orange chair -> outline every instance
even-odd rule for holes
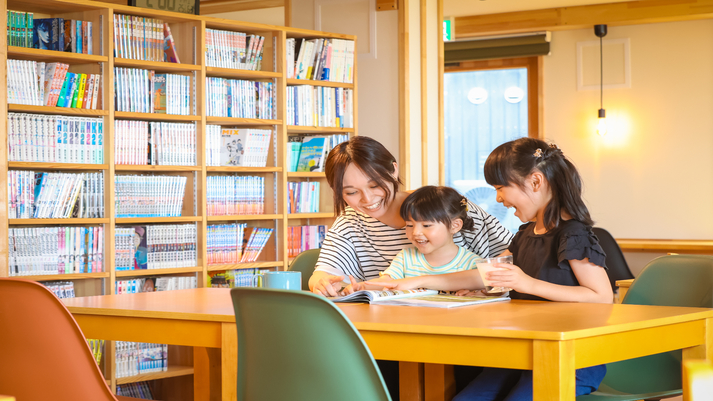
[[[56,401],[126,401],[138,399],[113,395],[97,365],[83,334],[74,318],[58,298],[43,285],[27,280],[12,278],[0,278],[0,393],[14,396],[17,401],[51,400]]]

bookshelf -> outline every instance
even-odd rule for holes
[[[155,276],[194,276],[199,287],[208,286],[209,273],[228,270],[253,269],[287,270],[290,260],[288,253],[288,230],[290,226],[311,225],[331,225],[334,217],[332,198],[324,173],[305,173],[287,172],[285,150],[290,136],[357,134],[357,107],[356,61],[354,62],[353,83],[347,83],[287,78],[286,65],[286,45],[288,38],[303,39],[329,38],[355,41],[357,37],[351,36],[152,10],[92,1],[46,0],[4,0],[3,20],[7,26],[7,11],[33,12],[35,18],[60,18],[91,21],[93,54],[72,53],[7,45],[8,34],[0,35],[0,45],[8,50],[0,55],[0,63],[5,67],[7,59],[66,63],[72,73],[101,74],[99,96],[96,109],[54,107],[7,103],[7,82],[0,82],[0,113],[6,116],[9,112],[56,116],[99,118],[104,122],[103,164],[10,161],[8,153],[8,130],[6,124],[0,125],[0,198],[4,201],[0,211],[0,222],[7,233],[9,228],[56,227],[103,227],[103,268],[101,272],[22,276],[35,281],[72,281],[78,296],[114,294],[117,280]],[[8,171],[23,171],[103,174],[104,218],[35,219],[10,219],[8,212]],[[115,234],[117,226],[196,224],[196,266],[133,271],[117,271],[114,266]],[[196,126],[196,165],[117,165],[114,155],[114,122],[135,121],[186,123]],[[182,115],[116,111],[114,94],[115,68],[139,69],[184,76],[190,82],[189,113]],[[115,177],[124,175],[157,175],[186,177],[186,183],[180,217],[117,217],[114,203]],[[160,19],[169,24],[181,63],[140,60],[114,56],[114,14]],[[287,89],[298,85],[349,90],[353,92],[353,128],[288,125]],[[266,167],[241,167],[207,166],[206,153],[206,125],[219,125],[224,128],[259,128],[273,130]],[[275,112],[273,118],[239,118],[208,115],[206,102],[207,78],[216,78],[271,83],[273,90]],[[242,222],[251,227],[272,228],[274,232],[256,261],[244,263],[207,265],[207,226]],[[264,214],[207,216],[207,180],[209,176],[257,176],[265,179]],[[115,392],[116,385],[155,379],[160,399],[192,399],[193,350],[169,345],[169,371],[116,379],[114,369],[114,342],[107,341],[102,366],[106,379]],[[209,66],[205,59],[208,29],[264,35],[263,56],[260,70],[246,70]],[[318,213],[288,214],[287,183],[294,182],[320,182],[320,203]],[[0,277],[9,277],[9,235],[0,237]]]

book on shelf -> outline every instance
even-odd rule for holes
[[[264,213],[265,177],[257,176],[219,176],[209,175],[206,180],[207,194],[207,213],[210,216],[227,215],[251,215]]]
[[[272,130],[260,129],[252,129],[242,128],[240,129],[222,129],[221,135],[220,158],[220,166],[226,166],[259,167],[266,167]],[[215,145],[209,144],[209,148]]]
[[[26,47],[33,47],[34,14],[31,12],[26,12],[7,10],[7,45],[11,46]]]
[[[288,209],[288,213],[315,213],[319,212],[320,196],[320,182],[287,182]]]
[[[168,23],[163,23],[164,35],[164,45],[165,61],[173,63],[181,63],[177,52],[176,47],[172,33],[170,27]]]
[[[120,378],[134,376],[141,374],[160,372],[168,370],[167,353],[167,344],[157,344],[117,341],[115,346],[116,356],[115,358],[116,368],[115,372],[116,378]]]
[[[196,227],[193,223],[183,225],[153,225],[126,227],[115,227],[115,271],[142,270],[191,267],[196,266]]]
[[[254,81],[222,78],[218,77],[206,77],[205,93],[206,105],[206,112],[207,116],[258,119],[274,119],[276,114],[275,99],[275,85],[271,82]]]
[[[489,303],[510,301],[510,297],[496,296],[461,296],[446,294],[430,294],[411,297],[397,298],[380,298],[370,302],[373,304],[384,305],[417,306],[443,308],[450,308]]]
[[[212,225],[207,226],[207,244],[206,242],[208,265],[237,264],[242,257],[244,232],[247,225],[246,223],[232,223],[234,224]]]
[[[257,35],[249,35],[245,33],[213,29],[207,28],[205,41],[206,45],[206,49],[205,58],[207,66],[212,67],[252,70],[260,70],[263,51],[263,47],[264,37]]]
[[[167,291],[184,289],[197,288],[197,280],[195,276],[152,276],[127,279],[118,279],[115,283],[115,294],[137,293]]]
[[[286,58],[287,78],[328,81],[349,83],[353,83],[354,55],[354,41],[350,40],[330,38],[303,39],[288,38],[286,44]]]
[[[313,225],[311,226],[289,226],[287,231],[288,257],[292,258],[307,250],[321,248],[323,242],[325,238],[328,227],[325,225]]]
[[[114,67],[115,80],[115,110],[125,112],[154,113],[181,115],[191,115],[191,80],[189,76],[174,74],[156,74],[154,70],[147,70],[143,69]]]
[[[50,281],[48,282],[41,282],[44,286],[48,288],[56,297],[62,299],[69,298],[73,298],[76,296],[74,284],[72,281]]]
[[[228,270],[224,272],[218,272],[214,271],[208,273],[209,277],[209,281],[208,286],[212,288],[224,288],[247,287],[254,287],[256,282],[255,276],[260,274],[260,268],[249,268],[245,269]]]
[[[306,85],[288,86],[286,94],[287,120],[288,125],[327,127],[342,128],[353,128],[353,89],[325,87]]]
[[[61,18],[42,18],[34,20],[33,35],[33,48],[46,50],[63,51],[64,49],[64,20]]]
[[[251,227],[247,227],[244,229],[243,252],[239,263],[255,262],[268,242],[270,237],[275,229],[269,228]]]
[[[329,138],[325,136],[311,136],[309,137],[305,137],[301,144],[299,158],[297,164],[296,172],[323,172],[326,155],[326,153],[329,146]]]
[[[58,275],[63,274],[94,273],[103,271],[103,227],[85,227],[74,226],[70,227],[33,227],[9,228],[9,255],[8,272],[10,276]]]
[[[141,382],[121,384],[117,384],[116,389],[116,395],[143,399],[150,400],[154,400],[153,390],[146,380]]]
[[[114,154],[116,165],[181,165],[192,166],[196,165],[196,124],[184,123],[154,122],[129,120],[115,120],[114,126],[115,144]]]
[[[127,217],[181,217],[187,177],[183,176],[157,175],[148,176],[128,175],[115,175],[115,209],[116,217],[122,218]]]

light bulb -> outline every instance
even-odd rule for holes
[[[605,109],[599,109],[598,114],[598,120],[597,133],[601,136],[605,136],[607,133],[607,126]]]

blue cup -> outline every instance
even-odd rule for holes
[[[295,271],[281,271],[273,272],[265,272],[254,276],[253,282],[254,286],[259,286],[264,288],[268,288],[288,290],[301,290],[302,288],[301,282],[302,276],[301,272]],[[262,278],[260,285],[258,285],[258,277]]]

